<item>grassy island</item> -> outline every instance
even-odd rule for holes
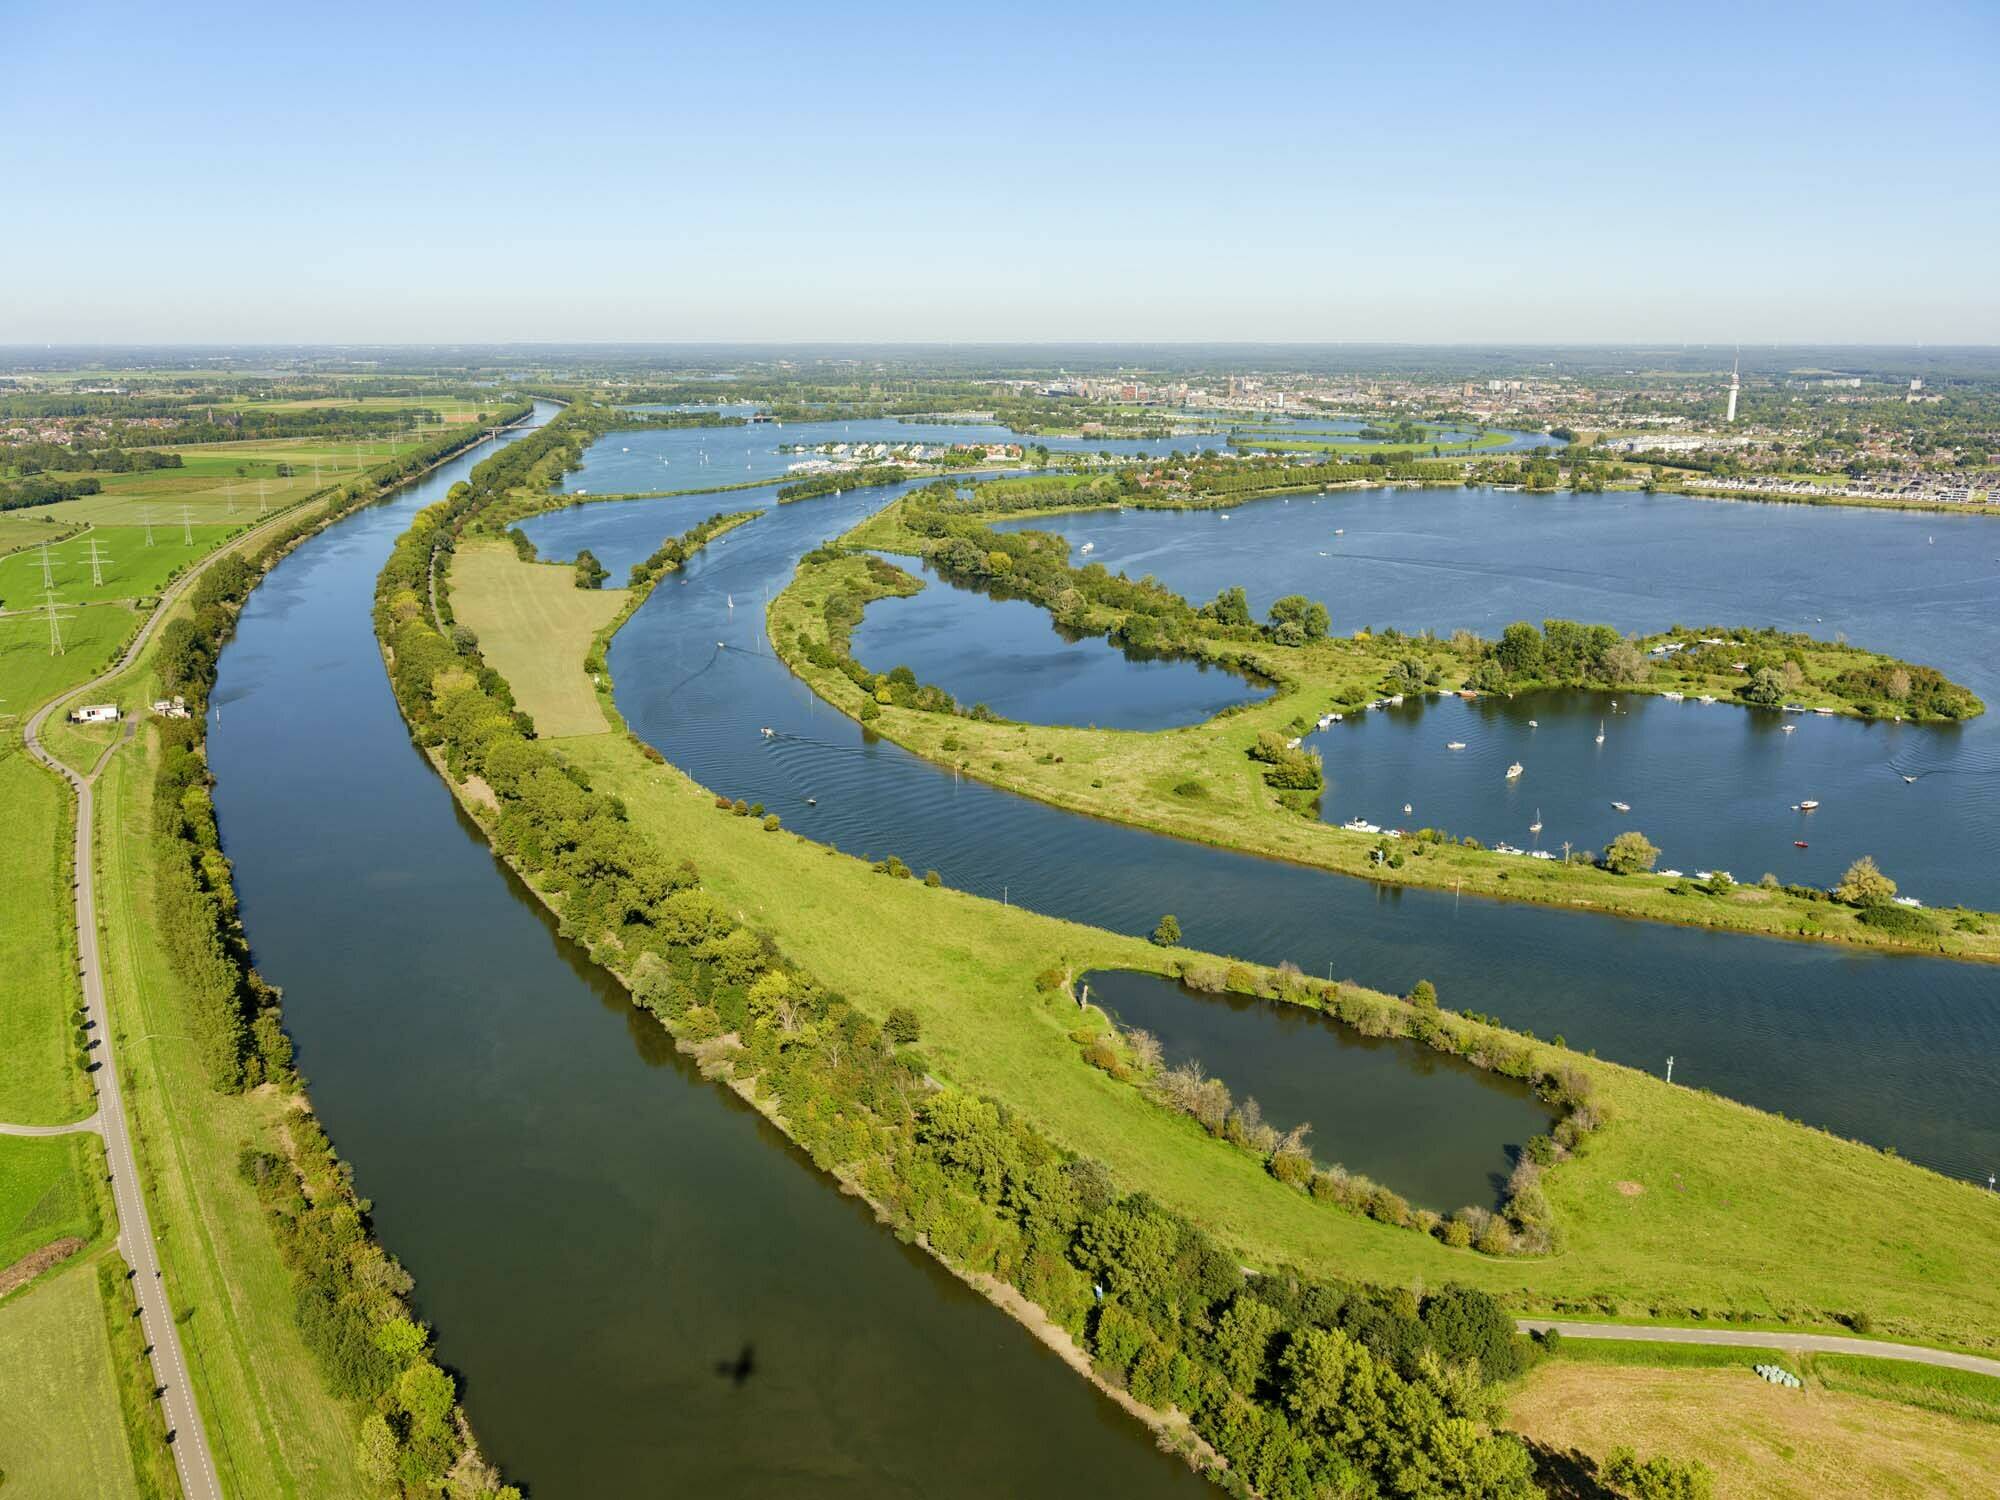
[[[1057,1347],[1201,1464],[1224,1464],[1268,1495],[1304,1494],[1339,1472],[1389,1483],[1426,1464],[1463,1477],[1459,1493],[1532,1494],[1511,1439],[1489,1427],[1495,1408],[1451,1363],[1477,1347],[1492,1377],[1527,1357],[1493,1330],[1490,1303],[1639,1319],[1723,1318],[1741,1324],[1848,1325],[1975,1348],[1993,1347],[2000,1310],[1991,1196],[1855,1143],[1441,1010],[1424,985],[1405,999],[1171,948],[1001,905],[824,848],[697,784],[618,726],[546,740],[524,734],[602,654],[602,624],[588,611],[547,612],[488,517],[510,489],[503,473],[421,514],[381,577],[376,618],[399,703],[465,807],[579,942],[716,1078],[752,1102],[883,1215]],[[1114,967],[1195,974],[1270,1003],[1310,1005],[1373,1035],[1399,1035],[1533,1082],[1566,1110],[1566,1124],[1490,1245],[1469,1247],[1438,1218],[1316,1191],[1332,1170],[1208,1129],[1147,1089],[1147,1061],[1072,992],[1074,975]],[[1353,1413],[1374,1448],[1317,1423],[1307,1392],[1330,1370],[1383,1383],[1412,1412],[1450,1418],[1422,1438],[1372,1403]],[[451,570],[446,607],[540,653],[546,666],[500,674],[469,632],[430,620],[424,587],[435,561]],[[1400,1361],[1363,1322],[1384,1317],[1422,1357]],[[1464,1290],[1385,1294],[1376,1284]]]
[[[996,532],[989,523],[1038,496],[1092,505],[1104,480],[1002,480],[961,499],[956,487],[936,486],[901,498],[830,546],[809,554],[769,612],[773,648],[826,700],[912,751],[973,777],[1064,808],[1185,838],[1399,885],[1419,885],[1695,926],[1991,961],[2000,960],[2000,916],[1960,908],[1925,911],[1838,900],[1816,888],[1700,882],[1611,867],[1593,854],[1565,862],[1517,858],[1429,829],[1398,839],[1321,823],[1314,802],[1323,782],[1317,756],[1298,743],[1326,714],[1353,714],[1401,695],[1507,693],[1553,688],[1708,698],[1754,710],[1955,721],[1984,712],[1981,700],[1931,669],[1854,647],[1775,631],[1705,626],[1630,640],[1610,628],[1558,620],[1510,626],[1499,639],[1393,632],[1331,635],[1325,607],[1296,596],[1276,602],[1271,622],[1254,622],[1240,588],[1198,607],[1162,586],[1070,564],[1067,542],[1046,530]],[[901,672],[874,673],[851,657],[849,635],[869,600],[916,592],[922,581],[861,548],[920,555],[952,580],[1043,604],[1063,626],[1126,646],[1198,657],[1277,684],[1271,696],[1187,728],[1150,732],[1009,723]]]

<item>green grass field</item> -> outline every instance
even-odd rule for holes
[[[240,528],[225,526],[193,526],[185,530],[177,523],[155,525],[150,547],[144,526],[95,526],[69,540],[46,547],[49,576],[57,599],[68,604],[155,596],[182,567],[206,554]],[[11,609],[32,608],[44,599],[44,548],[35,545],[0,558],[0,604]],[[90,556],[94,549],[101,558],[94,572]]]
[[[102,1151],[94,1136],[78,1134],[50,1137],[0,1136],[0,1271],[58,1239],[72,1236],[91,1241],[103,1226],[97,1199],[89,1184],[90,1173],[102,1171]]]
[[[1654,1368],[1750,1368],[1759,1364],[1775,1364],[1797,1373],[1799,1363],[1794,1357],[1773,1349],[1760,1349],[1727,1345],[1706,1345],[1648,1341],[1570,1338],[1562,1341],[1552,1358],[1579,1363]]]
[[[90,1263],[80,1263],[0,1306],[0,1467],[8,1500],[122,1500],[141,1495],[120,1416],[120,1404],[95,1271]]]
[[[0,995],[0,1121],[18,1124],[56,1124],[88,1113],[90,1093],[74,1061],[71,1019],[81,997],[75,976],[73,927],[67,919],[70,832],[68,794],[55,776],[30,760],[11,735],[0,755],[0,861],[8,876],[7,900],[0,904],[0,972],[8,976]]]
[[[56,542],[74,533],[82,523],[46,516],[39,508],[0,512],[0,557],[22,548],[44,541]]]
[[[609,727],[589,678],[541,647],[546,638],[588,641],[620,612],[629,593],[623,588],[578,589],[572,566],[521,563],[509,543],[488,542],[467,546],[455,557],[453,611],[456,620],[474,631],[489,662],[509,681],[544,739],[603,732]]]
[[[1829,1496],[1866,1496],[1873,1500],[1974,1500],[1993,1495],[1993,1475],[2000,1470],[2000,1436],[1990,1427],[1831,1390],[1780,1388],[1737,1369],[1614,1367],[1554,1359],[1532,1370],[1509,1397],[1507,1425],[1543,1448],[1564,1455],[1580,1452],[1600,1463],[1620,1444],[1634,1447],[1643,1459],[1660,1454],[1701,1461],[1713,1471],[1719,1500],[1823,1500]]]
[[[1105,1161],[1122,1182],[1147,1189],[1220,1235],[1255,1265],[1285,1264],[1393,1283],[1463,1280],[1544,1307],[1560,1299],[1614,1313],[1676,1317],[1728,1311],[1824,1324],[1839,1310],[1866,1309],[1885,1333],[1992,1346],[2000,1328],[2000,1200],[1874,1151],[1620,1067],[1540,1047],[1595,1074],[1616,1121],[1546,1182],[1568,1240],[1565,1253],[1544,1259],[1489,1259],[1322,1205],[1278,1184],[1254,1157],[1210,1139],[1193,1123],[1085,1064],[1069,1034],[1078,1017],[1071,1002],[1035,992],[1033,975],[1052,964],[1159,969],[1171,955],[1143,941],[871,872],[866,863],[715,809],[712,796],[672,768],[650,764],[622,735],[602,734],[567,740],[558,748],[602,789],[622,796],[635,822],[664,848],[693,859],[707,885],[828,984],[877,1016],[902,1003],[919,1012],[927,1054],[941,1073],[1019,1109],[1065,1146]],[[539,636],[542,652],[578,674],[588,638]],[[455,586],[461,613],[476,582],[504,599],[497,566]],[[1321,1160],[1339,1159],[1339,1140],[1314,1140]]]
[[[407,431],[393,438],[367,440],[293,439],[190,445],[170,449],[183,455],[183,468],[97,475],[103,492],[35,509],[64,522],[84,521],[99,525],[140,526],[150,513],[159,527],[180,527],[184,507],[193,526],[246,526],[257,521],[261,509],[274,510],[326,486],[343,481],[418,446]],[[289,476],[279,473],[281,465],[293,470]]]
[[[1827,1389],[1874,1397],[1952,1416],[1992,1424],[2000,1424],[2000,1379],[1973,1372],[1863,1356],[1820,1354],[1811,1358],[1813,1376]]]
[[[17,735],[19,721],[48,699],[95,676],[113,660],[139,623],[139,615],[119,603],[74,607],[58,620],[64,652],[52,655],[47,618],[33,613],[0,614],[0,713],[11,735]]]

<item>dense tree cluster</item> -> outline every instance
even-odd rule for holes
[[[781,486],[776,493],[777,502],[782,504],[855,489],[882,487],[902,482],[911,477],[906,469],[894,466],[868,466],[861,469],[821,473]]]
[[[686,559],[719,533],[759,512],[717,512],[676,537],[668,539],[642,562],[633,565],[628,575],[628,586],[636,590],[648,586],[664,573],[678,568]],[[512,534],[526,540],[517,528]]]
[[[36,474],[9,483],[0,483],[0,512],[29,508],[100,493],[102,484],[94,475],[68,480],[59,480],[44,474]]]

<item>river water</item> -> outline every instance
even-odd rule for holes
[[[855,853],[937,868],[951,885],[1132,934],[1150,931],[1163,911],[1178,915],[1191,945],[1275,962],[1291,958],[1308,971],[1405,991],[1420,976],[1438,984],[1444,1001],[1656,1071],[1674,1054],[1675,1077],[1983,1181],[2000,1164],[2000,1091],[1991,1084],[1992,1059],[2000,1054],[2000,978],[1989,967],[1850,951],[1380,887],[1084,819],[974,783],[908,755],[823,705],[771,655],[762,630],[762,601],[789,581],[798,555],[852,527],[890,494],[882,490],[790,504],[733,533],[660,589],[613,642],[619,706],[633,728],[691,775],[721,793],[766,802],[790,828]],[[1227,523],[1264,562],[1262,572],[1213,554],[1222,523],[1213,517],[1061,517],[1062,528],[1078,543],[1092,535],[1112,567],[1153,572],[1198,597],[1243,581],[1260,604],[1297,586],[1316,559],[1293,545],[1254,546],[1249,523],[1256,506]],[[1405,579],[1364,591],[1358,567],[1336,615],[1389,624],[1393,600],[1405,600],[1412,624],[1489,625],[1527,612],[1634,623],[1588,605],[1610,587],[1595,583],[1581,594],[1536,590],[1531,612],[1520,606],[1523,586],[1509,581],[1504,566],[1430,570],[1433,622],[1416,618],[1424,590]],[[589,545],[617,576],[665,536],[725,503],[729,509],[768,503],[768,491],[581,507],[532,520],[526,528],[551,557]],[[1679,507],[1684,555],[1721,556],[1768,508],[1660,499],[1646,506]],[[1631,545],[1613,563],[1651,601],[1652,624],[1681,617],[1741,617],[1718,586],[1695,592],[1677,606],[1656,576],[1637,570],[1650,548]],[[1212,519],[1205,545],[1170,553],[1119,543],[1115,525]],[[1853,630],[1856,638],[1936,663],[1986,696],[2000,698],[1984,675],[1918,648],[1906,623],[1894,639]],[[1971,578],[1944,585],[1918,606],[1947,629],[1982,597]],[[1846,529],[1862,512],[1774,512]],[[1396,491],[1373,502],[1384,507],[1445,493]],[[1209,574],[1196,586],[1169,565]]]
[[[900,1245],[745,1105],[697,1076],[497,861],[409,739],[387,685],[369,621],[374,579],[396,535],[473,466],[482,449],[303,544],[253,593],[221,662],[209,739],[219,817],[260,971],[285,991],[287,1020],[318,1111],[367,1198],[383,1241],[417,1276],[419,1314],[437,1325],[439,1358],[464,1374],[466,1404],[492,1456],[542,1498],[660,1493],[853,1497],[1069,1495],[1202,1493],[1206,1486],[1020,1329],[918,1252]]]

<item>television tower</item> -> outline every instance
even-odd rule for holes
[[[1740,349],[1732,366],[1731,382],[1728,393],[1726,423],[1733,424],[1736,419],[1740,387]]]

